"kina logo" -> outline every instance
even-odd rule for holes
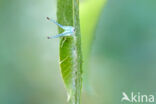
[[[144,102],[149,103],[153,103],[154,101],[154,95],[150,94],[151,95],[141,94],[140,92],[136,93],[132,92],[131,93],[129,97],[125,92],[122,92],[122,95],[121,102],[127,101],[128,102],[137,103],[141,102],[142,104]]]

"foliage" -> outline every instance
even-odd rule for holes
[[[64,37],[60,39],[60,66],[62,75],[67,91],[69,104],[80,104],[80,100],[82,81],[82,77],[81,79],[82,71],[82,64],[81,45],[80,29],[79,18],[79,0],[58,0],[57,5],[57,19],[59,23],[65,26],[73,26],[75,29],[75,35],[70,37]],[[63,30],[62,31],[59,27],[59,32],[60,34]]]

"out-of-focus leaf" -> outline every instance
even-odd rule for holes
[[[82,42],[82,49],[84,64],[83,62],[84,75],[83,79],[84,78],[85,89],[86,87],[88,91],[87,85],[88,87],[87,83],[88,85],[87,76],[88,71],[87,73],[89,56],[91,49],[92,41],[93,43],[94,34],[97,22],[98,22],[99,17],[101,13],[102,7],[103,9],[105,2],[106,4],[106,0],[88,0],[81,2],[80,9],[80,23],[82,38],[81,36]]]
[[[106,1],[107,0],[86,0],[88,1],[81,2],[80,9],[80,22],[82,38],[82,47],[83,55],[86,59],[86,55],[87,57],[90,50],[90,46],[91,46],[94,35],[94,33],[96,26],[97,23],[102,9]]]

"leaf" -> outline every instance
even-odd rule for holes
[[[83,2],[82,2],[80,6],[80,22],[81,26],[82,40],[82,46],[83,56],[87,56],[89,51],[90,51],[90,49],[94,35],[94,33],[96,26],[97,23],[100,15],[101,13],[102,7],[103,9],[105,2],[106,4],[106,0],[88,0]]]
[[[80,8],[80,18],[81,30],[82,38],[81,36],[82,42],[82,50],[84,63],[83,64],[84,73],[83,76],[84,85],[85,89],[90,90],[91,90],[88,85],[88,71],[87,73],[88,66],[88,62],[91,49],[91,46],[93,42],[93,40],[95,36],[94,31],[95,33],[96,26],[98,22],[98,20],[100,16],[102,9],[106,3],[106,0],[85,0],[85,1],[81,3]]]
[[[80,33],[79,14],[79,0],[58,0],[57,3],[57,17],[58,23],[59,23],[65,26],[71,26],[75,27],[75,35],[71,37],[62,37],[60,40],[60,67],[62,75],[67,91],[68,96],[68,100],[69,104],[80,104],[80,100],[82,81],[82,77],[81,79],[82,71],[82,64],[81,45],[81,38]],[[62,33],[63,31],[63,30],[59,28],[59,33]]]

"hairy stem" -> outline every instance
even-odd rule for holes
[[[66,37],[62,37],[60,40],[60,67],[62,75],[67,91],[68,96],[68,100],[69,104],[80,104],[81,89],[82,83],[82,64],[81,45],[81,37],[80,33],[79,14],[79,0],[58,0],[57,5],[57,17],[58,23],[59,23],[65,26],[73,26],[75,29],[75,34],[72,36]],[[59,33],[62,33],[63,31],[60,27],[59,29]]]

